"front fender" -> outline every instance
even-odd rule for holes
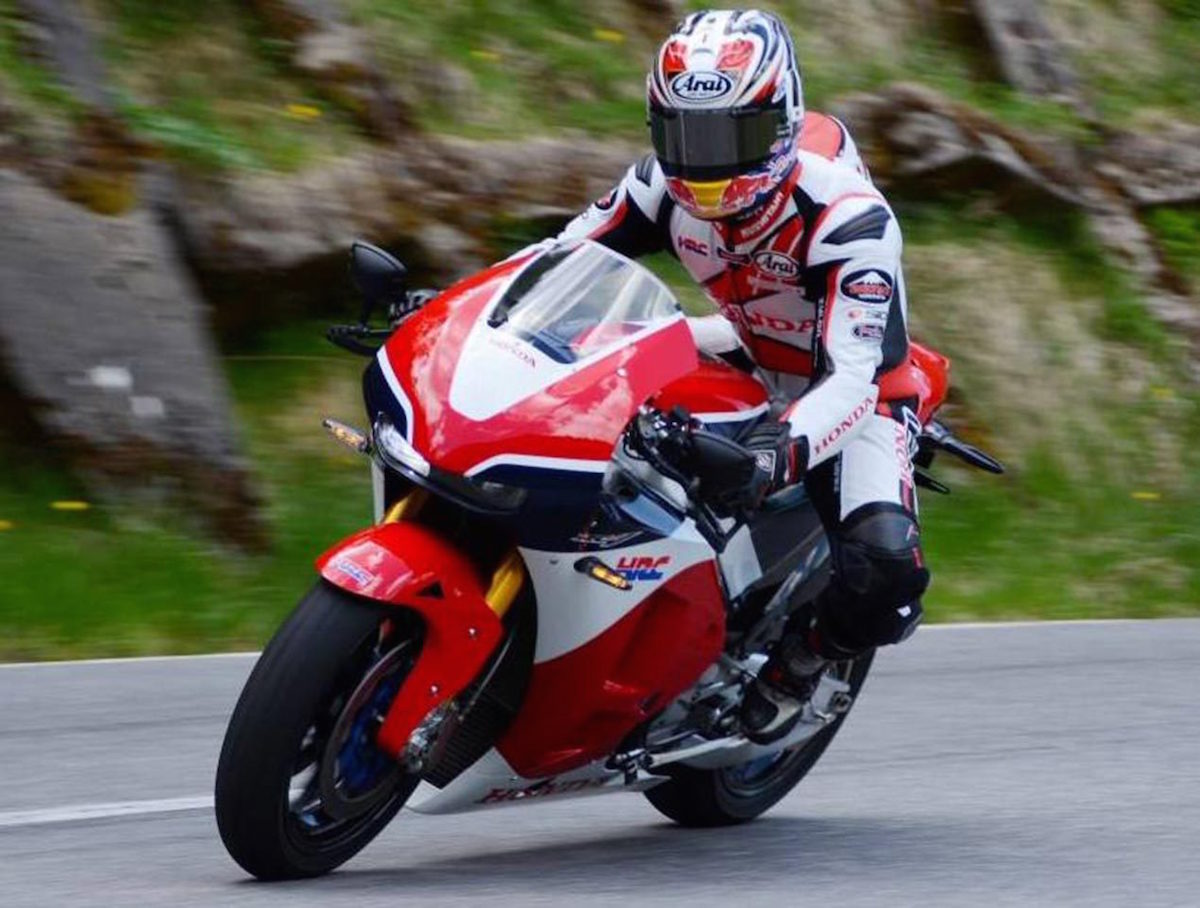
[[[378,733],[377,745],[394,758],[400,755],[417,725],[434,709],[460,693],[478,675],[504,634],[501,620],[489,606],[478,570],[465,556],[430,529],[405,521],[374,526],[347,538],[324,553],[315,564],[324,580],[354,595],[418,612],[425,621],[424,641],[400,694],[393,702]]]

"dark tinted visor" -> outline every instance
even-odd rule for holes
[[[666,175],[699,181],[725,179],[750,171],[768,159],[773,145],[788,134],[785,112],[780,108],[745,110],[665,110],[652,107],[649,113],[651,137],[657,156]]]

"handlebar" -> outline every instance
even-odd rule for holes
[[[734,532],[724,532],[721,525],[721,513],[737,518],[734,530],[747,520],[748,514],[740,502],[731,501],[730,491],[743,485],[744,471],[755,469],[753,452],[728,439],[708,432],[681,407],[666,412],[644,405],[626,431],[626,447],[660,473],[680,485],[685,491],[688,504],[686,513],[695,523],[698,531],[718,552],[723,551]]]
[[[385,341],[402,322],[421,308],[437,295],[438,291],[429,288],[404,292],[403,298],[388,305],[388,328],[373,328],[364,321],[358,324],[330,326],[326,332],[326,338],[332,343],[352,353],[369,358],[378,352],[379,346],[373,346],[362,341]]]

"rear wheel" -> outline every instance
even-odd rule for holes
[[[647,799],[664,815],[682,825],[692,827],[707,827],[739,824],[755,818],[773,806],[801,781],[818,761],[838,731],[847,714],[843,713],[813,737],[797,747],[731,767],[706,770],[684,767],[675,768],[669,780],[644,792]],[[855,660],[839,663],[829,670],[849,684],[851,697],[857,697],[868,674],[874,654],[873,649]]]
[[[398,812],[420,780],[374,746],[374,732],[402,687],[420,644],[419,626],[402,613],[357,599],[322,581],[303,599],[266,648],[250,676],[230,720],[217,769],[215,803],[218,828],[229,853],[246,871],[263,880],[317,876],[338,867],[370,842]]]

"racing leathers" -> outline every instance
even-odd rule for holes
[[[901,233],[892,210],[872,184],[849,134],[838,120],[809,111],[798,139],[798,160],[777,191],[755,210],[724,221],[705,221],[689,215],[668,196],[660,167],[652,154],[630,168],[618,186],[568,225],[561,238],[588,237],[631,258],[665,249],[678,259],[720,311],[717,315],[688,319],[701,352],[749,361],[770,389],[794,440],[809,494],[819,512],[832,545],[833,582],[817,601],[806,606],[803,631],[810,649],[827,658],[842,658],[903,639],[920,620],[920,598],[929,580],[921,551],[911,457],[919,427],[915,401],[881,399],[880,380],[907,359],[906,299],[901,264]]]

